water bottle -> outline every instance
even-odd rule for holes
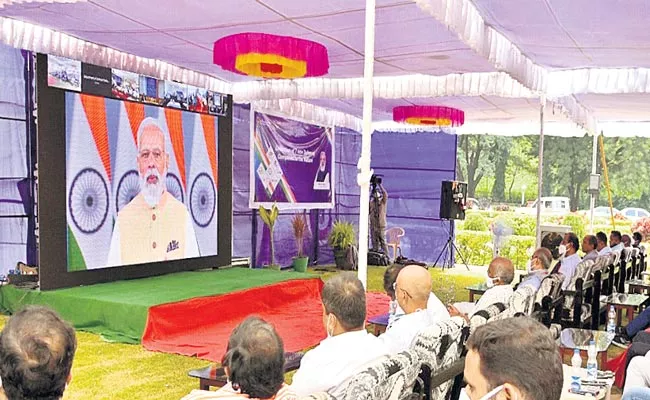
[[[581,383],[580,370],[582,366],[582,360],[579,349],[574,349],[574,353],[571,359],[572,370],[571,381],[571,389],[574,393],[580,391],[581,387]]]
[[[614,306],[610,306],[609,312],[608,313],[607,334],[608,339],[610,340],[614,339],[614,338],[616,334],[616,323],[617,315]]]
[[[591,340],[588,347],[587,375],[588,380],[596,380],[598,371],[597,358],[597,352],[595,342],[594,340]]]

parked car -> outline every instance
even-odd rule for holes
[[[645,217],[650,217],[650,212],[644,209],[640,208],[628,207],[630,208],[625,208],[621,210],[621,214],[630,220],[636,220]]]
[[[594,217],[598,218],[599,217],[604,217],[609,218],[610,216],[610,210],[608,206],[599,206],[594,208]],[[579,213],[587,217],[591,216],[590,215],[590,211],[588,208],[587,210],[583,210],[579,211]],[[614,216],[620,214],[620,213],[619,209],[613,208],[613,212]]]
[[[541,210],[543,214],[554,214],[558,215],[566,214],[570,213],[570,199],[567,197],[563,197],[553,196],[551,197],[544,197],[540,198],[542,207]],[[537,199],[529,205],[530,206],[517,208],[515,211],[519,213],[532,214],[536,213]]]

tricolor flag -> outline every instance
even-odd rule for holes
[[[66,117],[66,155],[68,159],[66,169],[66,197],[68,232],[68,270],[72,271],[104,267],[107,259],[112,232],[112,189],[111,162],[106,115],[105,98],[66,92]]]
[[[216,255],[218,250],[217,235],[217,189],[218,185],[217,156],[217,119],[212,116],[201,114],[194,114],[186,113],[183,120],[184,132],[189,147],[186,151],[187,179],[188,194],[186,204],[191,214],[201,255]]]

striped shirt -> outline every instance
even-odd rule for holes
[[[233,389],[230,382],[223,387],[215,391],[194,390],[180,400],[211,400],[215,399],[222,400],[234,400],[249,399],[249,396]],[[283,385],[273,398],[272,396],[269,400],[297,400],[298,398],[288,385],[284,384]],[[250,399],[254,400],[258,399]]]

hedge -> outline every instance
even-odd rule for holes
[[[460,251],[470,265],[476,265],[481,266],[489,264],[493,257],[492,240],[492,235],[488,232],[462,231],[456,231],[456,243]],[[518,236],[514,235],[509,237],[508,242],[501,249],[500,255],[508,258],[513,261],[517,269],[524,270],[530,257],[528,254],[529,249],[534,249],[535,241],[535,237],[531,236]],[[459,263],[463,261],[457,255],[456,262]]]

